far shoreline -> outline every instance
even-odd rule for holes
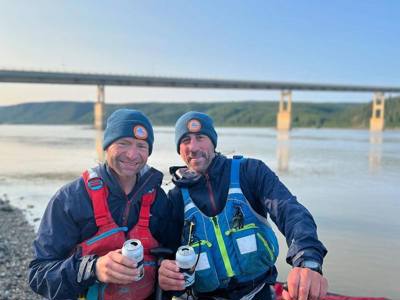
[[[364,131],[368,131],[373,133],[395,132],[400,131],[400,127],[386,128],[382,131],[375,132],[371,132],[368,127],[319,127],[311,126],[309,127],[292,127],[288,132],[291,132],[297,130],[313,130],[311,129],[320,130],[345,130]],[[53,126],[57,127],[60,126],[72,126],[83,127],[92,130],[97,130],[92,124],[83,123],[85,124],[72,123],[58,124],[36,123],[5,123],[7,122],[1,123],[0,121],[0,126]],[[220,125],[216,124],[217,128],[229,129],[233,129],[237,128],[244,129],[264,129],[273,130],[278,132],[282,131],[277,130],[275,126],[251,126],[239,125],[235,126],[229,125]],[[174,129],[174,125],[169,124],[167,125],[162,125],[156,124],[153,125],[154,129],[161,128],[169,128]],[[283,129],[282,132],[287,132]]]

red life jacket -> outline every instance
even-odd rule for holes
[[[84,241],[79,245],[82,250],[82,256],[93,254],[102,256],[113,250],[121,249],[126,240],[135,238],[140,240],[144,248],[144,276],[140,281],[136,281],[126,285],[112,284],[103,283],[95,287],[90,287],[98,291],[94,292],[89,290],[87,297],[89,299],[93,299],[89,294],[97,294],[94,298],[107,300],[142,299],[148,299],[154,291],[156,278],[156,258],[149,253],[150,249],[160,246],[152,235],[149,228],[150,210],[152,204],[155,199],[156,193],[154,188],[142,196],[140,212],[138,222],[129,232],[125,233],[128,229],[127,227],[120,227],[115,223],[109,210],[107,201],[108,195],[108,190],[103,181],[94,170],[87,170],[82,174],[85,184],[86,189],[91,199],[93,207],[95,219],[98,230],[94,236]]]

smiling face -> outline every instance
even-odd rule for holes
[[[136,174],[146,165],[149,154],[149,146],[145,140],[141,140],[130,137],[125,137],[119,139],[114,142],[106,149],[107,157],[107,161],[108,165],[112,168],[121,180],[136,179]]]
[[[183,137],[180,142],[179,147],[179,152],[181,157],[186,164],[189,169],[196,172],[201,173],[205,173],[208,167],[215,156],[214,146],[209,137],[206,135],[198,133],[190,133]]]

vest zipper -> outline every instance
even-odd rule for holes
[[[137,194],[146,183],[147,185],[147,183],[154,174],[151,174],[146,180],[136,192],[130,199],[125,195],[127,202],[124,210],[122,226],[127,226],[128,218],[132,201]],[[140,216],[140,210],[139,212],[138,219]]]
[[[228,277],[232,277],[235,275],[233,271],[227,251],[219,224],[218,225],[218,220],[216,216],[212,217],[211,218],[212,222],[217,241],[218,246],[222,257],[226,272]]]
[[[213,214],[215,214],[217,211],[215,200],[213,193],[211,184],[209,178],[208,174],[206,172],[205,175],[208,191],[211,204],[213,210]]]
[[[127,199],[126,205],[124,211],[123,218],[122,222],[123,226],[127,226],[127,221],[129,214],[131,204],[132,200],[128,199],[127,195],[125,195],[126,201]]]

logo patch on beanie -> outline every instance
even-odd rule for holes
[[[144,126],[140,125],[135,125],[137,126],[134,126],[133,130],[135,138],[145,140],[148,136],[147,130],[146,130]]]
[[[189,132],[199,132],[201,130],[202,126],[199,120],[195,119],[190,119],[192,120],[189,120],[187,124],[187,129],[188,127]]]

